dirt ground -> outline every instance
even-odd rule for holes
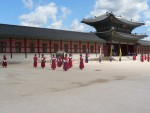
[[[150,62],[145,61],[144,63],[137,61],[121,61],[123,62],[113,61],[115,62],[104,61],[100,63],[96,61],[91,61],[87,64],[85,64],[85,68],[82,70],[79,69],[78,62],[73,63],[73,67],[66,72],[60,67],[55,70],[51,70],[49,62],[46,64],[46,68],[42,69],[39,64],[38,68],[33,68],[32,63],[26,64],[14,64],[8,65],[8,68],[4,68],[0,67],[0,113],[149,113],[150,111]]]

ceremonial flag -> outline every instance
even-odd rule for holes
[[[121,48],[120,46],[120,51],[119,58],[121,58],[122,54]]]
[[[101,54],[101,45],[100,47],[100,56]]]
[[[111,44],[110,52],[110,56],[112,56],[112,46]]]

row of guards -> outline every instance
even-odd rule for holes
[[[146,60],[149,62],[150,60],[150,55],[148,53],[146,57],[146,53],[145,55],[143,54],[141,54],[140,59],[141,62],[145,62],[143,61]],[[119,57],[119,61],[121,61],[122,53],[121,49],[120,47]],[[111,63],[113,59],[112,54],[112,50],[111,48],[110,55],[110,61]],[[133,56],[133,60],[136,60],[137,55],[134,53]]]
[[[57,63],[57,67],[61,67],[63,64],[63,69],[66,71],[73,66],[72,63],[72,56],[70,53],[68,58],[66,53],[64,58],[60,56],[56,57],[55,56],[53,53],[51,60],[51,67],[54,71],[56,69],[56,65]],[[144,62],[146,59],[149,63],[150,59],[150,55],[148,53],[146,57],[146,54],[141,54],[140,59],[141,62]],[[2,64],[3,68],[6,68],[7,66],[7,60],[6,55],[4,55],[2,60]],[[81,53],[80,55],[80,59],[79,68],[82,69],[84,68],[84,61]],[[45,58],[43,53],[41,59],[41,67],[44,68],[45,66],[46,60],[46,56]],[[33,59],[34,60],[33,65],[35,68],[36,68],[38,64],[38,60],[39,60],[37,56],[36,57],[36,53]],[[88,63],[88,57],[89,57],[87,52],[86,51],[85,62]],[[119,61],[121,61],[121,59],[122,53],[120,48],[120,50]],[[99,62],[101,62],[102,61],[101,52],[100,53],[99,58]],[[136,54],[133,54],[133,60],[136,60],[136,56],[137,58]],[[111,55],[110,57],[110,62],[111,62],[113,58],[112,57]]]
[[[72,54],[69,54],[69,58],[67,54],[64,55],[64,57],[60,55],[56,56],[57,55],[52,54],[51,61],[50,59],[51,67],[54,71],[56,68],[57,67],[61,67],[63,64],[63,68],[66,72],[69,68],[72,68],[73,64],[72,58]],[[46,58],[43,53],[42,56],[40,60],[41,60],[41,67],[44,68],[45,68]],[[80,59],[79,68],[82,69],[84,68],[84,63],[83,58],[81,53],[80,55]],[[35,68],[36,68],[38,64],[38,60],[39,60],[36,55],[36,53],[33,59],[34,60],[33,65]]]
[[[150,59],[150,55],[148,53],[147,57],[145,53],[145,55],[143,54],[142,53],[140,58],[141,62],[144,62],[144,60],[147,60],[149,63]]]

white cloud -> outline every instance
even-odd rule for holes
[[[150,28],[148,28],[147,31],[150,32]]]
[[[33,1],[31,0],[22,0],[22,1],[25,6],[26,7],[30,9],[34,8],[33,7]]]
[[[38,6],[29,13],[28,14],[24,14],[19,17],[20,21],[21,26],[22,25],[29,26],[40,27],[44,27],[58,29],[62,29],[62,25],[64,20],[67,16],[67,15],[71,13],[71,10],[68,8],[63,6],[59,7],[53,2],[48,3],[50,4],[44,5],[40,5]]]
[[[55,3],[52,2],[46,5],[40,6],[39,6],[33,11],[28,14],[24,14],[19,17],[19,18],[21,21],[21,25],[25,25],[32,26],[40,27],[46,25],[48,23],[48,19],[51,19],[52,21],[56,21],[56,17],[58,10],[57,5],[56,7]]]
[[[62,27],[62,23],[63,21],[62,20],[58,20],[58,21],[53,22],[51,25],[52,28],[56,29],[60,29]]]
[[[148,5],[147,0],[96,0],[96,3],[95,3],[93,11],[91,11],[91,15],[94,16],[98,16],[107,12],[107,11],[110,12],[112,11],[115,15],[119,15],[117,16],[122,15],[124,17],[128,19],[131,19],[136,21],[140,20],[141,16],[140,14],[144,11],[147,11],[148,9]]]
[[[147,20],[145,24],[146,26],[150,26],[150,20]]]
[[[81,24],[83,23],[78,23],[80,22],[76,19],[74,19],[71,25],[70,30],[75,31],[85,31],[86,29],[85,25]]]
[[[66,18],[67,15],[71,13],[71,10],[69,8],[62,6],[61,9],[62,14],[62,18]]]

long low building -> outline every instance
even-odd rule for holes
[[[27,58],[27,56],[28,53],[54,53],[60,50],[63,51],[65,51],[67,53],[85,53],[88,48],[88,50],[89,53],[99,53],[100,51],[100,47],[103,48],[103,43],[104,45],[105,41],[104,39],[101,39],[93,33],[87,33],[70,31],[51,29],[41,28],[31,27],[12,25],[0,24],[0,53],[10,53],[12,58],[13,53],[24,53]]]
[[[133,34],[131,33],[133,29],[142,25],[144,25],[144,23],[136,22],[129,21],[121,18],[116,17],[111,13],[106,13],[106,14],[96,17],[88,19],[83,19],[82,22],[83,23],[87,24],[95,28],[97,32],[89,32],[91,33],[83,32],[79,32],[63,30],[53,29],[44,28],[32,27],[22,26],[16,25],[0,24],[0,55],[5,54],[10,55],[10,58],[13,59],[13,55],[16,54],[22,55],[22,54],[27,58],[29,53],[37,53],[40,58],[40,55],[44,53],[48,54],[51,53],[55,53],[58,51],[64,51],[67,53],[85,53],[87,50],[89,54],[90,53],[98,54],[101,52],[105,56],[115,55],[118,56],[120,47],[122,51],[122,55],[126,56],[126,55],[135,53],[138,54],[142,53],[146,54],[150,52],[150,42],[148,41],[144,41],[140,40],[147,36],[146,34]]]

